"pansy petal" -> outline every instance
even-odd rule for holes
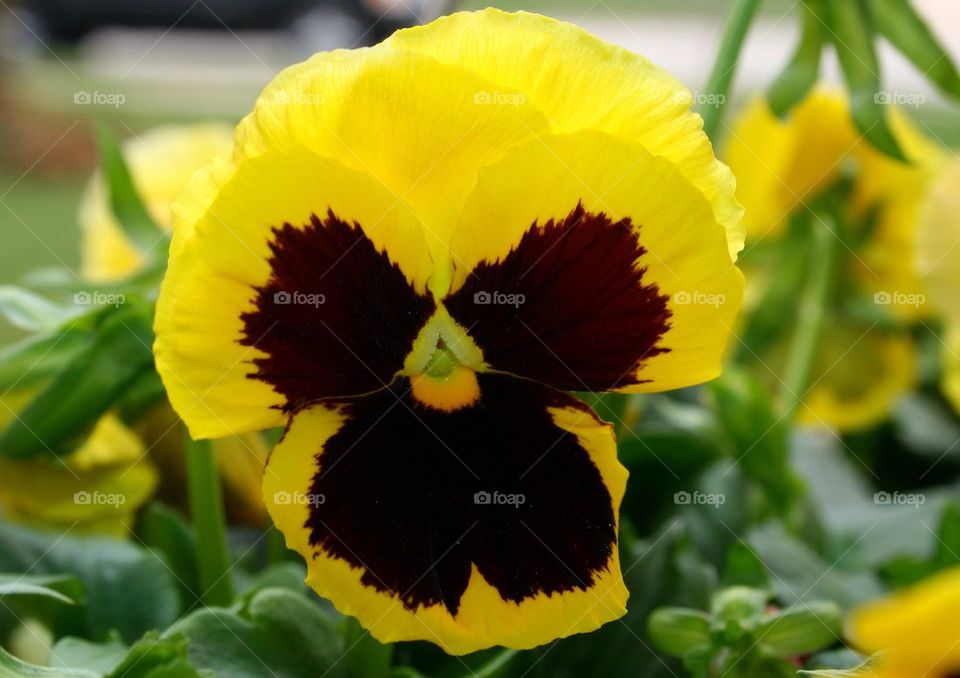
[[[613,432],[584,405],[569,396],[526,380],[479,374],[480,402],[451,412],[425,407],[412,397],[406,378],[387,390],[336,405],[318,405],[299,411],[272,456],[264,477],[264,499],[277,526],[308,564],[308,583],[346,614],[354,615],[381,642],[426,639],[457,655],[498,644],[527,649],[558,637],[591,630],[623,614],[627,594],[620,575],[616,544],[617,514],[628,473],[617,461]]]
[[[785,120],[780,120],[770,109],[765,99],[757,99],[747,105],[731,126],[724,156],[737,178],[737,196],[745,208],[745,222],[751,239],[779,235],[784,230],[786,216],[812,200],[841,175],[848,155],[856,148],[859,137],[851,122],[844,94],[828,89],[817,89],[796,106]]]
[[[433,303],[424,293],[432,267],[417,219],[406,205],[371,178],[301,149],[262,155],[197,178],[187,199],[209,203],[204,210],[181,206],[176,214],[198,217],[198,222],[175,226],[170,265],[158,299],[155,356],[171,402],[195,437],[215,437],[278,425],[286,411],[312,399],[367,392],[383,386],[398,371]],[[212,200],[202,189],[216,191]]]
[[[501,156],[506,149],[519,141],[549,130],[544,116],[515,92],[503,92],[515,106],[485,102],[484,96],[495,88],[490,82],[458,65],[441,63],[427,56],[382,45],[371,49],[318,54],[304,63],[290,67],[263,91],[252,114],[242,122],[238,132],[237,157],[257,154],[268,148],[302,146],[375,177],[417,212],[439,267],[445,258],[445,247],[454,216],[473,183],[477,169]],[[434,282],[439,290],[446,281],[440,275]]]
[[[941,353],[944,365],[941,383],[943,392],[956,411],[960,413],[960,324],[951,324],[947,330]]]
[[[587,131],[566,135],[552,135],[518,146],[503,160],[481,171],[476,189],[466,205],[451,244],[455,259],[464,265],[455,271],[454,293],[444,301],[452,316],[475,340],[489,369],[509,372],[567,390],[603,390],[658,391],[698,384],[716,376],[743,290],[743,277],[726,254],[725,230],[713,217],[708,201],[671,163],[602,133]]]
[[[213,123],[199,123],[191,125],[159,127],[129,139],[123,144],[123,152],[137,190],[154,220],[166,230],[172,225],[171,205],[194,173],[215,159],[228,157],[232,148],[233,131],[230,125]],[[81,228],[82,269],[84,277],[93,280],[115,280],[138,270],[146,261],[145,253],[139,252],[123,231],[111,209],[102,178],[98,172],[89,182],[79,208],[78,218]]]
[[[42,528],[58,527],[83,533],[111,534],[120,537],[127,536],[135,514],[153,495],[158,483],[158,472],[147,457],[144,443],[113,414],[106,414],[96,423],[87,438],[79,448],[63,458],[52,458],[48,455],[22,460],[14,460],[0,456],[0,505],[6,517],[17,522]]]
[[[848,625],[847,635],[858,648],[869,653],[886,651],[892,663],[914,663],[927,669],[931,676],[942,674],[933,672],[936,667],[955,668],[960,667],[960,645],[957,641],[956,611],[960,605],[960,568],[951,568],[915,586],[877,601],[865,604],[852,613]]]
[[[477,12],[452,14],[426,25],[397,32],[386,43],[392,47],[423,53],[445,63],[465,66],[496,85],[500,93],[522,92],[526,102],[544,112],[554,132],[567,133],[587,129],[598,130],[639,145],[653,155],[666,157],[678,167],[680,173],[703,192],[712,208],[715,220],[725,227],[733,259],[743,246],[742,210],[734,198],[734,179],[729,169],[715,158],[710,142],[702,131],[702,119],[689,110],[693,96],[676,78],[640,56],[602,41],[577,26],[527,12],[507,13],[492,8]]]
[[[960,180],[960,157],[950,162],[931,184],[921,208],[917,236],[917,257],[916,268],[930,297],[930,301],[955,324],[960,324],[960,272]]]
[[[887,330],[857,323],[834,323],[822,342],[814,372],[814,382],[798,413],[800,423],[825,425],[843,431],[863,429],[881,422],[888,417],[899,398],[911,391],[917,381],[916,347],[907,331]]]

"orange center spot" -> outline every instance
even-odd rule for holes
[[[424,404],[435,409],[450,412],[466,407],[476,402],[480,395],[480,388],[474,371],[457,364],[450,373],[444,376],[432,376],[426,373],[419,374],[411,378],[412,392],[415,399]]]

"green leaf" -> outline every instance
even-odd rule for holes
[[[38,596],[52,599],[59,602],[72,605],[83,599],[83,587],[80,581],[74,577],[63,575],[42,575],[0,574],[0,598],[15,596]]]
[[[179,584],[185,609],[191,607],[201,597],[197,579],[196,548],[192,529],[185,519],[176,511],[158,502],[153,502],[142,512],[138,525],[138,534],[143,545],[161,554]]]
[[[710,616],[703,611],[684,608],[667,607],[655,610],[648,619],[648,629],[650,637],[658,649],[673,656],[681,657],[692,651],[710,644]]]
[[[385,678],[389,675],[392,662],[393,645],[384,645],[372,637],[367,630],[363,628],[355,618],[349,617],[344,620],[344,642],[346,649],[343,659],[347,673],[352,678]]]
[[[853,0],[824,0],[824,15],[830,27],[830,32],[851,97],[851,111],[854,123],[867,140],[877,149],[902,162],[907,161],[888,123],[880,89],[880,66],[876,54],[869,22],[863,12],[861,3]]]
[[[339,617],[327,612],[317,602],[283,589],[265,589],[256,594],[246,605],[229,608],[206,608],[193,613],[170,628],[163,636],[181,634],[190,639],[188,655],[192,665],[212,671],[215,675],[236,678],[260,678],[266,673],[292,678],[313,678],[321,674],[333,678],[345,675],[345,667],[339,660],[344,649],[339,628]]]
[[[80,436],[109,409],[124,390],[144,371],[153,369],[151,314],[147,308],[132,306],[116,311],[104,320],[94,340],[46,384],[0,435],[0,454],[16,458],[28,457],[45,451],[53,453],[66,447],[71,440]]]
[[[90,343],[91,335],[88,329],[73,325],[67,328],[28,337],[14,344],[0,349],[0,390],[4,392],[33,386],[63,369],[71,361]]]
[[[603,676],[607,678],[674,678],[682,674],[679,661],[655,653],[646,626],[647,618],[654,609],[665,606],[707,609],[715,582],[714,572],[711,567],[700,560],[689,545],[680,520],[675,519],[647,541],[640,542],[631,551],[621,550],[621,563],[624,579],[630,593],[627,615],[618,620],[607,624],[597,631],[560,640],[541,651],[536,663],[538,675],[554,678],[582,678],[586,676]]]
[[[82,669],[91,671],[100,676],[110,673],[124,658],[128,652],[128,648],[117,636],[102,643],[93,642],[80,638],[67,636],[57,641],[51,650],[49,663],[51,667]]]
[[[723,574],[722,586],[726,587],[733,586],[745,586],[766,591],[773,593],[768,572],[755,552],[742,542],[737,542],[732,545],[727,554],[727,559]]]
[[[59,667],[40,667],[28,664],[12,656],[0,646],[0,675],[4,678],[103,678],[100,674],[82,669],[70,669]]]
[[[921,74],[934,83],[946,94],[955,98],[960,98],[960,76],[948,53],[936,38],[924,21],[915,11],[908,0],[865,0],[876,28],[895,47],[914,64]]]
[[[960,439],[960,424],[953,413],[943,401],[929,394],[918,393],[904,396],[898,403],[894,414],[898,429],[897,436],[910,450],[929,457],[938,462],[948,458],[958,458],[960,451],[954,444]]]
[[[132,646],[121,662],[114,667],[104,678],[212,678],[213,674],[207,671],[200,671],[192,666],[188,658],[188,639],[180,634],[165,634],[162,638],[158,631],[150,631],[140,640]]]
[[[305,583],[306,571],[302,561],[290,561],[272,564],[261,570],[251,575],[238,568],[236,572],[239,591],[238,597],[248,600],[261,590],[268,588],[282,588],[301,595],[306,595],[310,592]]]
[[[106,128],[99,126],[97,130],[97,140],[101,158],[102,171],[112,211],[128,237],[138,250],[146,256],[153,252],[158,241],[165,237],[165,233],[152,218],[141,199],[134,185],[133,180],[119,144]]]
[[[79,314],[81,310],[62,307],[31,291],[16,286],[2,285],[0,289],[0,315],[16,327],[31,332],[36,332],[54,329],[72,317]]]
[[[53,626],[58,635],[76,635],[94,639],[110,639],[112,630],[117,630],[124,641],[132,643],[150,629],[167,627],[179,616],[181,608],[175,581],[168,567],[154,554],[127,541],[105,537],[76,537],[54,533],[42,533],[0,522],[0,571],[27,571],[39,575],[73,575],[82,582],[85,598],[82,605],[58,606]]]
[[[936,551],[931,563],[933,571],[938,571],[957,566],[960,562],[960,503],[950,502],[944,509],[940,523],[936,543]]]
[[[767,620],[760,626],[757,636],[762,647],[772,655],[783,658],[806,655],[834,645],[840,641],[840,631],[842,623],[842,614],[840,608],[834,603],[826,601],[813,601],[809,603],[802,603]]]
[[[816,678],[867,678],[874,675],[873,669],[876,667],[880,660],[880,655],[873,655],[860,665],[850,669],[818,669],[806,671],[798,671],[801,676],[810,676]]]
[[[721,377],[710,383],[719,420],[729,440],[734,463],[742,469],[745,477],[756,482],[764,491],[764,496],[778,515],[787,515],[802,492],[802,487],[789,464],[788,421],[774,411],[768,391],[759,380],[746,371],[729,369]]]
[[[748,532],[746,540],[756,551],[770,572],[779,598],[788,604],[803,604],[808,600],[825,600],[837,602],[844,610],[868,600],[879,597],[885,592],[879,581],[871,572],[863,570],[852,571],[845,568],[844,557],[831,562],[826,560],[808,546],[792,537],[778,524],[772,523]]]
[[[806,662],[807,670],[848,670],[858,667],[864,663],[864,657],[853,651],[847,648],[845,648],[817,653]]]
[[[817,81],[823,44],[821,20],[816,14],[818,10],[812,1],[800,3],[800,10],[802,14],[802,31],[800,39],[790,60],[784,69],[767,90],[767,98],[772,111],[780,118],[785,117],[789,112],[810,90]]]

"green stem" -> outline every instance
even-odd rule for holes
[[[761,0],[735,0],[724,31],[716,60],[703,91],[707,95],[697,102],[696,110],[702,117],[704,122],[703,130],[712,141],[720,123],[740,54],[746,36]]]
[[[825,323],[826,305],[830,291],[839,236],[834,232],[833,221],[828,219],[818,219],[811,227],[809,255],[807,266],[807,282],[797,310],[796,324],[787,359],[780,391],[780,401],[785,417],[792,417],[810,386],[814,366]]]
[[[201,591],[201,600],[208,606],[227,606],[233,601],[233,595],[222,495],[219,475],[209,441],[193,441],[186,433],[186,462],[190,505],[196,540],[198,572]]]
[[[476,670],[474,674],[477,678],[493,678],[517,655],[517,651],[509,648],[504,648],[488,662]]]

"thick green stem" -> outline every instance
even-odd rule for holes
[[[186,462],[190,505],[196,540],[198,574],[202,602],[209,606],[227,606],[233,601],[233,594],[222,496],[219,476],[209,441],[193,441],[186,433]]]
[[[818,347],[824,330],[827,300],[830,293],[831,283],[839,238],[833,231],[833,222],[826,220],[812,224],[807,266],[807,282],[797,310],[796,323],[781,384],[780,401],[785,417],[792,417],[810,387]]]
[[[711,140],[715,140],[715,134],[720,123],[740,54],[746,36],[761,0],[735,0],[723,34],[718,55],[706,84],[697,102],[696,110],[704,120],[704,131]]]

